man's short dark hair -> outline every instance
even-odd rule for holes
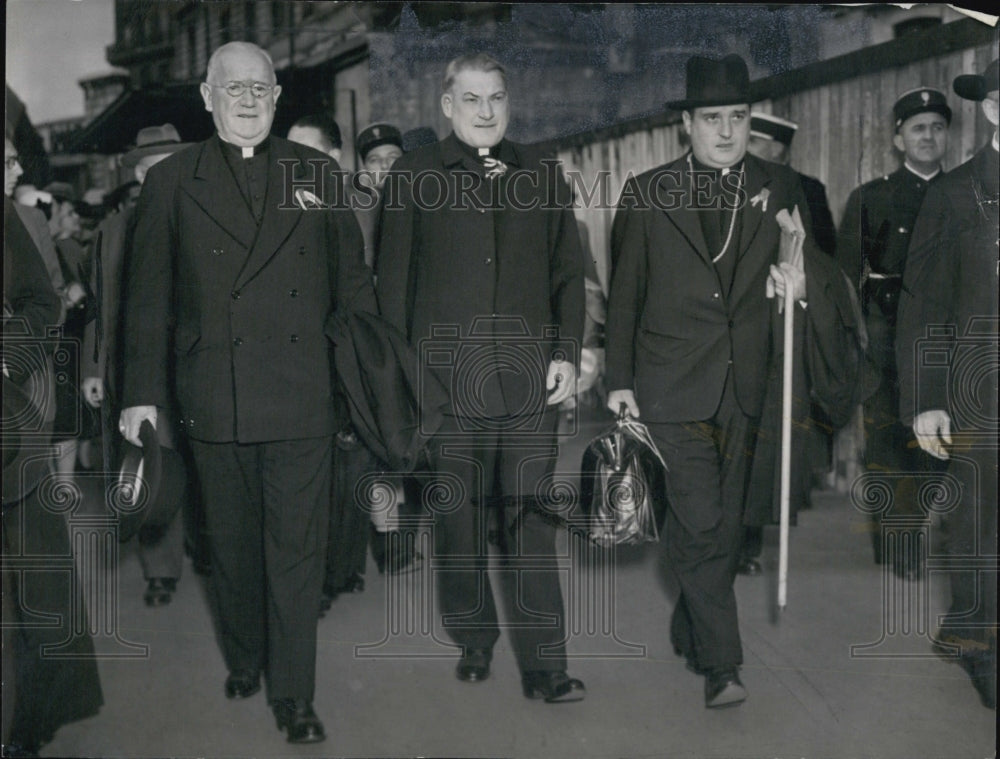
[[[292,126],[292,128],[298,127],[303,128],[314,128],[320,131],[324,138],[330,143],[330,147],[334,149],[341,149],[343,145],[341,131],[338,124],[328,113],[322,112],[319,113],[309,114],[298,119]]]
[[[460,56],[449,62],[446,68],[442,86],[442,92],[448,92],[453,84],[455,79],[460,72],[467,70],[486,72],[497,71],[506,89],[507,83],[505,68],[497,60],[487,53],[479,53]]]

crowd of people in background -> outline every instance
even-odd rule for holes
[[[584,699],[585,683],[567,673],[565,611],[554,549],[558,525],[539,494],[558,457],[558,411],[576,396],[589,298],[598,285],[563,174],[545,171],[544,153],[506,138],[511,106],[504,67],[487,54],[461,56],[445,70],[440,105],[453,130],[447,136],[376,121],[356,134],[357,174],[341,173],[342,130],[326,112],[300,117],[284,139],[270,133],[281,90],[267,52],[238,41],[215,50],[200,90],[217,132],[203,143],[185,143],[171,123],[142,128],[121,163],[133,175],[99,198],[57,181],[40,188],[22,184],[16,145],[5,136],[4,336],[60,334],[26,371],[4,350],[5,436],[9,397],[23,396],[52,447],[47,469],[26,477],[4,450],[4,552],[16,553],[15,534],[52,552],[68,547],[65,524],[38,502],[37,483],[49,475],[70,485],[77,470],[103,470],[116,482],[125,453],[167,449],[182,461],[162,521],[136,530],[147,606],[168,606],[177,591],[186,552],[213,590],[230,699],[250,698],[264,685],[279,728],[296,744],[322,741],[326,731],[313,709],[317,621],[341,594],[363,592],[368,550],[381,574],[436,566],[444,628],[459,648],[458,680],[486,680],[500,629],[485,557],[493,547],[511,567],[528,566],[507,619],[525,696],[551,703]],[[611,230],[611,273],[604,338],[606,405],[645,424],[666,463],[664,549],[681,588],[668,634],[676,652],[705,683],[705,707],[735,706],[747,698],[734,585],[736,574],[760,575],[763,527],[774,522],[779,408],[777,300],[796,302],[796,343],[808,357],[796,374],[794,503],[802,508],[831,465],[832,434],[863,404],[865,469],[892,476],[894,510],[873,519],[874,560],[906,582],[926,575],[917,529],[891,530],[916,513],[925,478],[950,473],[965,484],[960,505],[942,520],[954,566],[996,542],[996,375],[982,425],[956,401],[947,377],[921,381],[917,346],[929,324],[953,324],[946,362],[958,363],[970,319],[997,314],[997,139],[951,173],[942,168],[952,114],[943,83],[901,92],[891,113],[901,168],[856,188],[836,229],[822,182],[787,167],[797,123],[755,109],[742,58],[689,60],[686,98],[669,105],[681,113],[690,151],[628,181]],[[95,713],[103,700],[93,660],[55,661],[37,655],[39,632],[9,630],[7,616],[69,603],[79,590],[36,578],[10,589],[4,572],[4,755],[34,755],[60,724]],[[934,648],[963,665],[986,707],[996,709],[996,566],[951,574],[952,604]],[[318,166],[351,203],[315,209],[299,194],[295,211],[279,208],[286,164]],[[456,483],[463,499],[434,516],[432,555],[424,555],[407,526],[428,516],[421,491],[434,476]],[[956,78],[953,91],[998,124],[997,61],[984,71]],[[781,212],[800,212],[807,234],[801,261],[779,261]],[[503,341],[527,335],[538,342],[543,360],[516,373],[503,370]],[[519,174],[532,175],[541,202],[514,209],[498,201],[497,189]],[[451,364],[422,375],[421,340],[443,340],[439,326],[453,324]],[[413,176],[436,171],[449,201],[429,209],[413,192]],[[387,471],[392,507],[372,509],[358,483]],[[697,176],[702,205],[660,209],[658,192],[689,187]],[[456,391],[461,360],[486,362],[474,398]],[[819,388],[829,352],[858,371]],[[383,202],[387,182],[395,182],[393,208]],[[93,650],[87,635],[75,636],[80,650]]]

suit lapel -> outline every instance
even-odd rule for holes
[[[745,200],[741,216],[739,240],[739,255],[741,259],[750,247],[766,214],[764,196],[764,191],[770,182],[770,176],[763,164],[748,153],[745,158]]]
[[[249,249],[252,245],[256,226],[255,221],[243,198],[230,169],[225,160],[217,137],[213,137],[202,144],[201,152],[196,165],[193,178],[189,181],[182,183],[182,187],[212,220],[220,226],[243,247]]]
[[[691,166],[687,155],[674,163],[667,172],[671,176],[680,176],[679,186],[682,191],[679,207],[663,209],[666,215],[688,241],[691,246],[708,265],[714,267],[702,229],[698,212],[689,208],[689,204],[693,204],[694,198],[690,170]],[[666,177],[660,177],[659,182],[662,188],[657,197],[666,199],[673,197],[670,193],[677,193],[677,183],[672,180],[668,181]]]
[[[287,208],[288,203],[284,197],[285,183],[284,169],[280,162],[283,159],[296,161],[297,155],[288,143],[272,137],[269,149],[271,153],[268,162],[268,179],[265,197],[264,216],[246,262],[234,285],[238,290],[249,281],[270,261],[301,219],[303,211],[297,204],[294,208]],[[296,174],[302,171],[301,163],[297,161],[293,168]],[[323,211],[310,211],[316,213]]]

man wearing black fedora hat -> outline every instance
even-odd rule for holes
[[[110,473],[118,459],[122,441],[116,422],[120,411],[121,360],[119,335],[122,328],[122,292],[126,253],[130,248],[135,226],[135,207],[130,205],[120,212],[109,215],[97,228],[91,259],[91,289],[97,301],[96,318],[85,326],[81,358],[82,393],[85,401],[100,412],[105,467]],[[139,556],[147,586],[143,600],[149,607],[169,604],[181,573],[183,550],[182,518],[176,516],[157,526],[150,525],[139,531]],[[133,170],[136,181],[142,184],[149,169],[168,156],[186,147],[174,126],[167,124],[142,128],[137,135],[135,147],[122,157],[122,167]],[[174,414],[164,410],[156,429],[158,442],[173,452],[177,447]],[[181,499],[184,494],[184,468],[168,469],[168,478],[179,476],[183,479],[172,491]],[[181,502],[169,504],[177,515]]]
[[[963,99],[981,102],[981,110],[994,129],[991,142],[928,189],[916,221],[903,278],[896,346],[900,383],[900,417],[911,426],[921,449],[948,464],[948,471],[962,486],[957,505],[943,515],[952,603],[937,635],[936,651],[960,663],[970,676],[984,706],[996,709],[997,546],[998,340],[998,230],[1000,226],[1000,159],[997,127],[1000,122],[1000,80],[996,59],[979,75],[961,75],[953,81],[953,90]]]
[[[894,146],[902,156],[902,166],[892,173],[861,185],[848,198],[838,235],[837,256],[846,273],[859,289],[870,342],[869,353],[881,372],[881,382],[876,392],[864,402],[865,466],[870,473],[909,473],[915,477],[893,477],[894,499],[889,513],[872,515],[872,538],[876,564],[887,560],[896,576],[915,580],[922,575],[923,565],[920,552],[899,550],[905,537],[913,547],[917,532],[894,524],[922,518],[923,512],[917,502],[916,476],[942,471],[937,462],[914,444],[912,432],[899,418],[899,386],[894,355],[895,326],[903,272],[917,214],[928,188],[943,178],[942,164],[952,113],[943,92],[923,85],[900,94],[893,107]],[[884,556],[883,544],[894,552]]]
[[[691,138],[691,151],[679,159],[630,180],[623,191],[613,231],[614,270],[611,283],[606,332],[608,407],[617,412],[621,406],[647,425],[667,463],[666,551],[682,589],[673,613],[670,637],[677,654],[686,657],[690,669],[705,676],[705,705],[711,708],[739,704],[747,695],[738,673],[742,652],[733,584],[738,562],[752,431],[762,409],[777,310],[768,297],[784,298],[787,287],[798,303],[796,318],[812,319],[804,307],[808,277],[810,299],[827,298],[841,276],[835,262],[806,239],[804,265],[779,261],[780,228],[775,216],[798,207],[805,230],[810,228],[808,210],[797,175],[789,169],[746,154],[750,130],[750,81],[745,61],[732,54],[719,61],[695,56],[687,63],[687,98],[667,104],[683,112],[684,129]],[[813,287],[812,277],[824,276],[824,287]]]

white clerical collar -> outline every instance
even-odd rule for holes
[[[1000,152],[1000,130],[994,133],[992,142],[992,146],[994,150]]]
[[[910,166],[908,162],[904,161],[905,168],[923,180],[928,182],[941,172],[941,167],[929,174],[925,174]]]
[[[219,139],[225,144],[235,150],[240,151],[241,157],[245,159],[255,157],[253,156],[262,151],[266,148],[268,140],[266,138],[259,143],[253,146],[239,146],[226,140],[219,135]]]

